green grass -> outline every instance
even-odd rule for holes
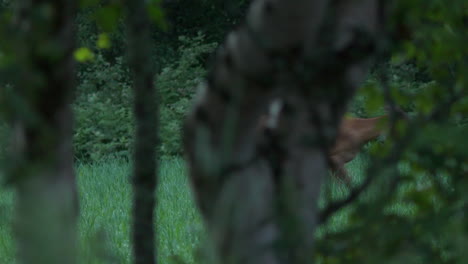
[[[14,249],[12,241],[11,222],[13,210],[12,206],[13,202],[13,193],[10,191],[5,191],[4,189],[0,189],[0,263],[4,263],[6,264],[13,263],[13,259]]]
[[[116,161],[111,161],[93,166],[85,165],[78,168],[81,199],[81,208],[82,214],[79,228],[84,244],[82,248],[86,251],[84,256],[92,256],[105,257],[117,260],[121,263],[130,263],[131,258],[130,237],[130,222],[131,190],[128,178],[131,172],[130,164]],[[160,183],[158,191],[158,206],[156,225],[159,238],[159,257],[162,263],[166,263],[171,256],[178,255],[187,263],[194,263],[192,251],[198,244],[202,231],[201,219],[192,200],[184,165],[182,159],[166,159],[161,162],[160,175]],[[106,248],[100,250],[104,252],[96,252],[94,244],[85,242],[94,240],[99,243],[101,239],[96,239],[96,234],[106,235],[108,243]]]
[[[81,263],[131,263],[130,235],[130,222],[131,188],[128,178],[131,172],[131,167],[129,163],[116,160],[110,160],[96,165],[79,165],[77,169],[80,197],[81,214],[79,221],[79,229],[81,240]],[[192,200],[184,165],[182,159],[166,159],[161,162],[158,196],[159,204],[156,225],[158,230],[160,263],[167,263],[171,256],[177,255],[187,263],[194,263],[192,252],[197,246],[203,233],[200,217]],[[4,189],[0,189],[0,264],[14,263],[14,245],[10,226],[13,213],[12,206],[14,198],[12,192]]]
[[[77,166],[78,181],[79,185],[81,213],[79,221],[81,263],[131,263],[130,233],[130,220],[131,190],[128,178],[131,172],[131,167],[129,163],[116,160],[109,160],[98,164]],[[160,263],[168,263],[172,256],[178,256],[186,263],[195,263],[193,254],[203,237],[204,232],[200,217],[192,199],[185,168],[183,160],[179,158],[163,159],[160,165],[160,183],[158,191],[158,202],[157,219],[155,224],[157,228],[159,241],[158,254]],[[14,247],[10,225],[12,218],[12,205],[15,198],[11,192],[0,189],[0,263],[14,263]],[[347,220],[347,211],[343,210],[333,217],[325,229],[329,231],[335,231],[345,227]],[[347,166],[350,176],[359,181],[366,162],[362,157],[358,156],[354,161]],[[336,198],[343,197],[348,192],[345,186],[333,180],[330,185],[331,197]]]

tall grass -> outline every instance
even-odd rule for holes
[[[81,236],[84,263],[90,263],[91,260],[102,259],[115,263],[131,263],[130,231],[131,186],[129,182],[129,176],[131,172],[131,167],[129,163],[116,160],[110,160],[96,165],[83,165],[78,167],[81,202],[81,214],[79,228]],[[157,196],[158,204],[157,217],[155,225],[158,231],[159,249],[158,254],[161,263],[167,263],[170,258],[177,255],[187,263],[195,263],[192,255],[193,249],[197,246],[202,233],[202,224],[198,213],[192,200],[184,165],[181,159],[174,158],[162,160],[160,170],[160,183]],[[103,235],[107,242],[105,246],[95,246],[102,241]]]
[[[0,188],[0,263],[14,263],[14,247],[12,242],[11,221],[13,213],[13,209],[12,205],[14,202],[14,197],[12,192]]]
[[[80,198],[80,217],[79,222],[80,244],[80,263],[131,263],[130,231],[131,189],[129,182],[129,176],[131,172],[131,164],[117,159],[110,159],[96,164],[85,164],[77,165],[77,170]],[[160,263],[168,263],[176,256],[185,263],[195,263],[194,253],[203,239],[204,231],[200,216],[194,204],[190,190],[183,160],[179,158],[166,158],[160,162],[160,183],[158,189],[158,207],[155,225],[158,231],[158,255]],[[14,246],[10,224],[12,220],[14,196],[11,191],[0,189],[0,263],[14,263]],[[360,182],[363,169],[366,165],[366,160],[359,156],[347,166],[351,177]],[[333,217],[326,229],[337,230],[345,227],[347,220],[347,214],[345,209]],[[346,187],[333,179],[329,185],[332,199],[342,197],[347,193]]]

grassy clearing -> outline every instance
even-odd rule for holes
[[[11,191],[7,191],[3,189],[0,189],[0,263],[14,263],[13,259],[14,249],[12,241],[11,222],[13,210],[12,206],[13,202],[13,195]]]
[[[131,189],[128,179],[132,169],[128,163],[115,161],[110,161],[96,165],[83,165],[78,168],[81,199],[81,205],[80,232],[82,239],[83,258],[87,258],[84,264],[93,259],[105,259],[120,263],[130,263],[131,258],[130,237],[130,223]],[[202,227],[200,217],[193,203],[185,172],[184,162],[180,159],[166,159],[161,163],[160,174],[161,178],[158,193],[158,201],[159,205],[156,224],[159,238],[159,257],[162,263],[166,263],[174,255],[178,255],[187,263],[194,263],[192,252],[197,245],[202,233]],[[95,247],[102,241],[101,236],[107,237],[105,246]]]
[[[131,187],[128,180],[131,170],[129,163],[116,160],[109,160],[100,164],[90,165],[79,165],[77,168],[80,197],[81,214],[79,221],[79,228],[81,240],[81,263],[131,263],[130,230]],[[159,231],[159,253],[160,263],[167,263],[172,256],[177,255],[187,263],[194,263],[192,252],[196,248],[203,233],[200,217],[193,202],[185,173],[184,162],[180,159],[166,159],[161,162],[160,175],[161,179],[158,193],[159,205],[156,224]],[[14,197],[12,192],[4,189],[0,189],[0,263],[5,264],[14,263],[14,244],[10,225],[13,215],[13,209]]]
[[[81,263],[130,263],[131,259],[130,236],[130,218],[131,190],[128,179],[131,169],[129,163],[115,160],[108,161],[92,165],[79,165],[77,169],[80,194],[81,215],[79,222],[79,226],[81,241]],[[200,218],[192,199],[185,170],[184,162],[180,158],[163,159],[160,169],[160,182],[158,196],[159,205],[156,224],[159,238],[159,253],[160,263],[168,263],[173,256],[178,256],[186,263],[195,263],[193,255],[204,234]],[[10,225],[12,218],[12,206],[14,198],[12,192],[0,189],[0,263],[14,263],[14,249]],[[353,178],[359,181],[366,162],[363,158],[359,157],[347,166],[350,174]],[[326,227],[330,231],[337,230],[344,227],[347,221],[347,213],[344,209],[334,217]],[[330,187],[331,197],[336,198],[342,197],[348,192],[344,186],[332,180]]]

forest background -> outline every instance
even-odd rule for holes
[[[468,24],[468,8],[465,1],[458,0],[448,4],[438,1],[400,0],[392,26],[398,29],[393,37],[399,39],[386,55],[377,59],[366,81],[355,96],[348,109],[350,115],[361,117],[376,116],[384,112],[385,97],[381,85],[381,73],[385,73],[392,98],[415,122],[421,122],[416,138],[407,147],[398,166],[404,170],[403,177],[409,183],[392,202],[404,202],[410,205],[410,215],[389,213],[376,221],[386,221],[402,233],[380,232],[363,226],[360,217],[373,217],[360,215],[357,210],[349,217],[355,225],[322,241],[318,246],[326,264],[337,262],[334,253],[346,248],[350,258],[359,259],[363,254],[350,237],[343,239],[347,232],[366,229],[358,239],[371,243],[377,235],[390,256],[398,251],[405,259],[405,250],[423,252],[426,258],[442,263],[461,263],[464,245],[468,244],[466,219],[467,197],[466,193],[467,149],[468,100],[466,96],[468,69],[468,38],[466,29]],[[133,152],[135,128],[132,106],[131,76],[125,55],[126,46],[125,25],[121,18],[122,6],[112,1],[82,1],[83,5],[77,17],[78,48],[74,57],[79,61],[77,86],[73,108],[75,116],[75,126],[73,139],[75,160],[78,165],[102,164],[110,160],[129,161]],[[156,146],[159,156],[180,158],[183,152],[181,138],[182,123],[195,96],[196,88],[205,77],[211,56],[228,32],[241,23],[250,1],[168,0],[159,2],[148,10],[153,18],[151,60],[156,68],[155,85],[158,94],[153,100],[160,105],[160,145]],[[7,125],[0,124],[1,140],[6,140],[8,132]],[[0,11],[8,9],[13,1],[1,0]],[[377,154],[389,145],[379,145],[370,153]],[[397,129],[402,133],[412,125],[401,124]],[[1,143],[0,155],[4,154],[6,144]],[[407,226],[411,226],[410,234],[405,233]],[[423,235],[420,230],[432,230]],[[379,207],[377,202],[371,206]]]
[[[126,41],[124,24],[121,19],[122,7],[111,3],[86,7],[80,10],[77,20],[79,50],[77,56],[81,62],[78,68],[78,82],[74,107],[76,119],[74,137],[75,159],[81,162],[94,162],[110,156],[127,159],[132,152],[132,140],[134,125],[132,110],[131,78],[125,56]],[[241,22],[249,1],[220,1],[163,1],[162,6],[164,13],[155,10],[153,15],[162,23],[152,25],[152,61],[157,69],[155,82],[160,98],[160,132],[161,144],[158,151],[162,155],[182,155],[181,138],[181,124],[195,94],[197,86],[203,79],[212,54],[228,32]],[[432,81],[425,69],[418,68],[413,61],[404,60],[391,63],[387,60],[382,62],[373,68],[387,67],[390,73],[392,85],[408,93],[415,93]],[[370,84],[367,90],[362,89],[350,107],[349,112],[357,117],[369,117],[382,113],[382,98],[378,97],[377,89]],[[375,75],[370,75],[369,84],[376,81]],[[2,5],[6,6],[10,1],[5,0]],[[412,108],[408,103],[407,108]]]
[[[78,49],[76,56],[81,62],[78,67],[78,82],[74,107],[76,119],[74,137],[75,159],[81,162],[94,162],[110,156],[127,159],[132,152],[132,139],[134,125],[131,106],[131,78],[125,56],[126,41],[124,24],[121,18],[122,8],[119,4],[111,2],[87,5],[85,0],[77,18]],[[150,11],[153,17],[158,23],[153,24],[151,58],[157,70],[155,82],[160,98],[160,133],[161,143],[159,149],[160,155],[182,155],[181,124],[195,94],[197,86],[205,77],[211,56],[228,32],[242,22],[249,1],[224,1],[194,0],[182,1],[163,1]],[[376,86],[377,78],[375,73],[378,68],[385,68],[390,78],[391,86],[401,93],[415,95],[422,91],[434,81],[427,67],[417,62],[417,57],[427,56],[407,43],[406,50],[381,60],[375,64],[364,88],[359,90],[349,108],[349,113],[358,117],[370,117],[382,113],[383,99]],[[414,102],[406,102],[411,100],[400,95],[402,106],[408,113],[415,110]],[[421,107],[430,108],[432,103],[428,97],[419,97],[421,102],[417,102]],[[425,38],[440,28],[434,24],[432,28],[426,25]],[[12,1],[4,0],[0,2],[0,10],[9,6]],[[419,24],[409,25],[406,30],[419,26]],[[460,114],[458,122],[467,122]],[[418,16],[433,16],[421,12]],[[418,6],[415,1],[410,6]],[[3,134],[7,133],[3,125]]]

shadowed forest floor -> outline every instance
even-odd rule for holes
[[[78,165],[77,168],[80,196],[81,215],[79,221],[79,226],[81,243],[80,254],[80,263],[130,263],[131,258],[130,235],[130,219],[131,189],[128,178],[131,172],[131,167],[129,163],[110,159],[106,161],[91,165]],[[157,219],[155,225],[158,231],[159,248],[158,252],[160,263],[168,263],[174,256],[186,263],[195,263],[194,253],[203,239],[204,232],[200,217],[192,199],[185,168],[184,161],[180,158],[165,158],[160,164],[160,186],[159,184]],[[0,263],[14,263],[14,244],[10,224],[12,219],[14,195],[10,190],[0,189]],[[343,210],[330,220],[326,227],[327,231],[333,232],[346,226],[347,218],[347,211]],[[351,177],[359,181],[366,162],[364,158],[359,156],[347,166]],[[347,191],[344,186],[333,180],[330,184],[330,193],[333,198],[343,197]],[[322,227],[318,232],[319,235],[325,231]],[[403,205],[399,210],[405,210]]]

